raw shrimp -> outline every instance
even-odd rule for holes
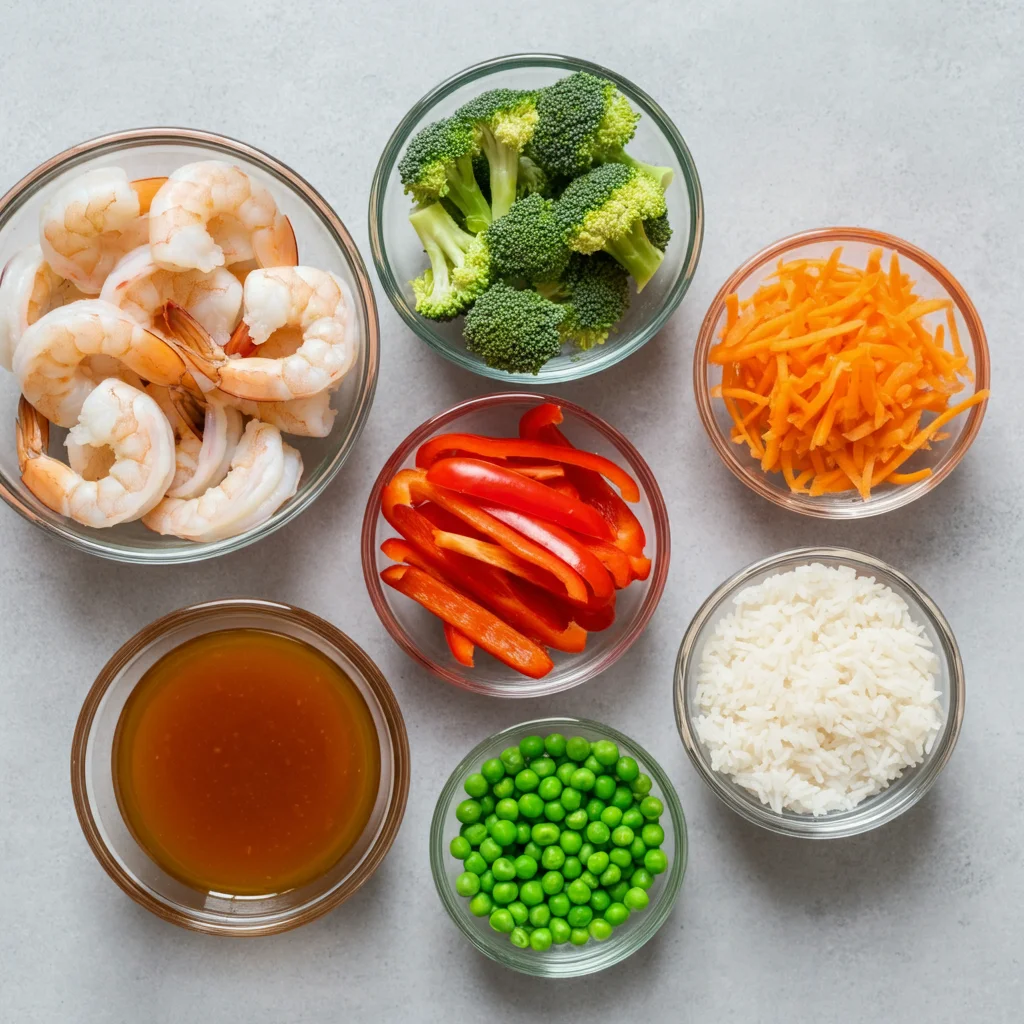
[[[259,514],[263,513],[269,499],[278,492],[285,474],[286,448],[277,427],[252,419],[247,425],[233,456],[228,474],[220,484],[193,499],[165,498],[143,519],[145,525],[156,532],[202,542],[223,539],[239,532]]]
[[[338,384],[356,361],[356,343],[350,328],[344,284],[334,274],[306,267],[281,267],[254,271],[247,276],[243,291],[243,318],[252,342],[259,345],[282,327],[300,327],[303,342],[293,354],[272,359],[256,356],[229,358],[213,344],[208,334],[193,318],[172,303],[166,307],[165,318],[171,335],[187,350],[190,361],[221,390],[236,397],[259,402],[279,402],[310,397]]]
[[[71,281],[85,294],[95,295],[100,292],[104,279],[124,252],[145,241],[148,230],[139,195],[122,168],[105,167],[90,170],[68,182],[43,206],[40,216],[40,243],[47,262],[58,275]]]
[[[221,267],[207,273],[196,270],[174,273],[161,268],[154,260],[148,243],[125,255],[110,272],[100,293],[100,299],[111,303],[145,326],[150,327],[169,300],[183,307],[208,331],[215,342],[222,346],[227,342],[239,320],[242,302],[242,286],[231,272]]]
[[[83,403],[80,415],[69,435],[74,443],[97,449],[109,448],[115,457],[105,477],[90,482],[58,460],[47,455],[49,423],[23,396],[19,404],[17,432],[17,448],[22,480],[31,492],[49,508],[93,528],[109,527],[141,517],[158,505],[175,475],[174,440],[171,428],[159,406],[148,395],[112,377],[95,388]]]
[[[238,167],[224,161],[205,161],[186,165],[175,170],[153,199],[150,210],[149,239],[155,261],[166,269],[177,271],[196,269],[206,273],[218,267],[255,258],[261,266],[284,266],[297,264],[295,236],[288,218],[281,214],[270,192]]]
[[[13,368],[25,397],[45,417],[59,426],[73,426],[87,396],[95,386],[95,377],[89,371],[87,360],[103,356],[112,357],[146,380],[167,386],[180,385],[194,391],[199,390],[183,359],[166,341],[137,323],[116,307],[97,299],[77,301],[49,312],[25,331],[15,351]]]

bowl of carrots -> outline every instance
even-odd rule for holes
[[[701,420],[724,464],[753,490],[784,508],[820,518],[849,519],[879,514],[906,505],[938,485],[956,467],[979,432],[989,396],[989,355],[985,333],[976,309],[958,281],[934,258],[903,239],[868,229],[835,227],[810,230],[778,241],[742,264],[719,289],[703,321],[694,354],[694,387]]]
[[[472,691],[503,697],[536,697],[571,688],[604,671],[627,651],[649,622],[665,586],[670,550],[668,517],[661,491],[645,460],[621,433],[592,413],[568,401],[526,392],[506,392],[469,399],[427,420],[401,443],[379,473],[367,503],[361,538],[364,576],[374,608],[396,642],[416,661],[446,681]]]

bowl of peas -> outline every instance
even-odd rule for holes
[[[687,859],[686,825],[677,794],[662,768],[638,743],[604,724],[577,718],[550,718],[523,723],[501,731],[478,744],[453,771],[439,797],[431,825],[431,867],[437,891],[449,915],[473,945],[491,959],[523,973],[547,977],[573,977],[600,971],[625,959],[647,942],[668,918],[681,886]]]

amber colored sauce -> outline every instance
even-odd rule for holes
[[[275,894],[298,887],[325,873],[349,851],[363,833],[376,799],[380,776],[380,750],[372,715],[359,689],[333,661],[303,642],[269,631],[237,628],[208,634],[188,641],[164,656],[147,671],[128,698],[119,720],[113,751],[115,785],[122,815],[137,841],[159,866],[194,889],[235,895]]]

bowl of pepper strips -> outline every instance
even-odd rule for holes
[[[528,392],[505,392],[469,399],[427,420],[401,443],[381,470],[368,501],[362,529],[362,567],[372,603],[391,636],[415,660],[446,681],[471,691],[505,697],[536,697],[572,688],[605,670],[627,650],[645,628],[660,599],[667,576],[670,549],[668,517],[661,491],[648,465],[631,443],[608,423],[574,403]]]

